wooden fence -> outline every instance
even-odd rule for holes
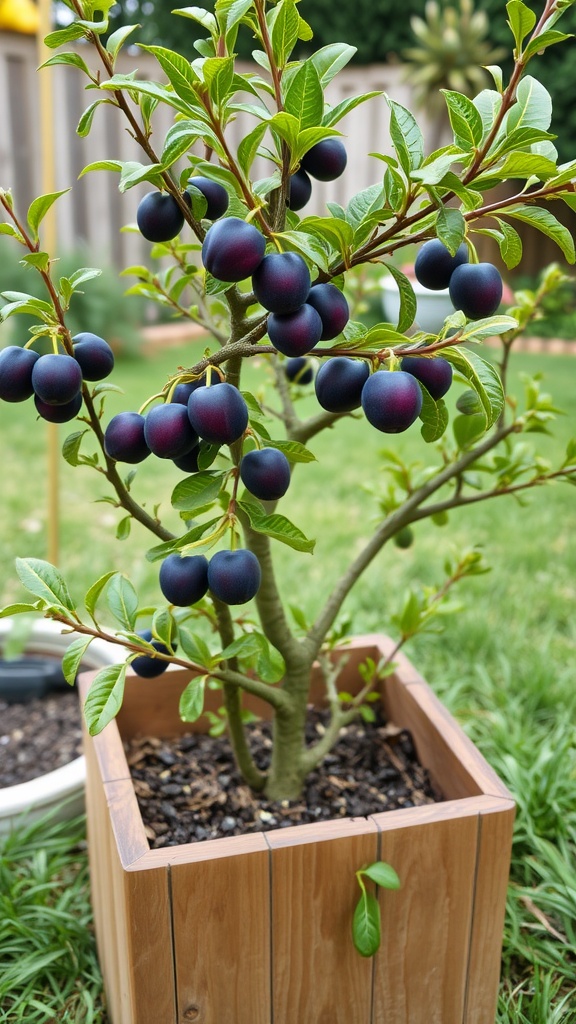
[[[34,38],[0,32],[0,186],[12,189],[19,209],[24,211],[32,199],[41,192],[41,160],[39,122],[39,96],[45,76],[53,75],[56,189],[75,188],[57,204],[59,248],[63,252],[86,244],[96,265],[105,261],[120,267],[145,261],[149,246],[138,234],[119,232],[123,224],[134,223],[138,200],[151,187],[145,183],[122,195],[118,192],[118,174],[98,170],[77,181],[81,169],[88,163],[101,159],[141,160],[142,153],[125,128],[122,113],[107,104],[97,109],[91,133],[84,139],[74,133],[83,110],[93,101],[94,93],[84,91],[85,78],[76,69],[59,65],[37,73],[37,52]],[[313,196],[305,211],[311,214],[324,212],[327,200],[345,204],[352,194],[380,179],[383,163],[366,155],[372,152],[391,153],[385,100],[378,98],[356,108],[339,125],[345,136],[349,163],[341,179],[330,183],[314,183]],[[352,65],[340,73],[329,86],[326,99],[333,105],[348,96],[375,90],[385,91],[402,104],[411,106],[410,90],[398,65],[375,65],[360,67]],[[561,260],[560,250],[530,228],[523,233],[526,248],[521,271],[531,274],[552,260]],[[121,74],[138,68],[140,77],[157,77],[159,69],[153,56],[141,52],[135,56],[121,55],[117,69]],[[160,107],[155,111],[154,136],[162,140],[171,123],[171,110]],[[242,113],[230,127],[230,142],[234,147],[254,120]],[[258,157],[254,169],[257,178],[270,174],[272,164]],[[488,241],[484,258],[497,259],[494,243]],[[418,116],[426,136],[427,126],[425,111]],[[88,63],[93,64],[92,53],[79,48]]]

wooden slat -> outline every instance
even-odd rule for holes
[[[498,984],[501,968],[501,939],[503,932],[515,809],[513,802],[500,800],[482,810],[480,820],[479,848],[473,910],[473,917],[468,976],[468,988],[466,994],[464,1024],[493,1024],[496,1013]]]
[[[171,867],[178,1020],[206,1024],[270,1024],[270,923],[269,852],[262,835],[236,837],[245,841],[235,846],[236,854],[229,854],[230,846],[225,839],[197,845],[193,848],[194,859]]]
[[[352,944],[351,927],[353,912],[360,893],[354,871],[378,859],[378,835],[374,823],[364,819],[346,819],[339,822],[323,823],[331,828],[287,828],[265,834],[272,856],[273,1021],[277,1024],[370,1024],[371,1014],[373,966],[371,960],[360,957]],[[301,839],[306,830],[307,842]]]
[[[387,826],[381,835],[381,859],[394,867],[402,881],[399,891],[378,890],[382,919],[382,944],[375,958],[374,1024],[462,1024],[465,994],[478,836],[478,814],[470,807],[470,814],[456,818],[450,817],[405,829]],[[374,819],[385,824],[386,815],[375,815]]]

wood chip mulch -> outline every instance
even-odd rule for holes
[[[418,763],[410,734],[378,719],[374,724],[357,723],[343,729],[339,741],[322,765],[309,776],[301,800],[273,802],[257,797],[242,780],[234,765],[228,738],[189,734],[169,740],[138,736],[127,745],[127,755],[142,816],[151,848],[158,848],[350,816],[354,817],[441,801],[443,797],[434,790],[427,773]],[[265,769],[269,759],[271,744],[269,723],[259,722],[250,727],[250,745],[258,768]],[[310,713],[307,742],[312,743],[323,733],[325,713],[314,711]]]

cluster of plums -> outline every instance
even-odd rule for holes
[[[0,398],[9,402],[22,402],[33,396],[37,411],[44,420],[56,423],[68,422],[76,417],[82,405],[82,381],[101,381],[109,375],[114,365],[113,351],[105,340],[93,334],[84,332],[73,337],[73,356],[65,353],[52,353],[41,355],[35,351],[17,346],[8,346],[0,352]]]
[[[329,138],[319,142],[308,151],[302,159],[300,167],[289,179],[288,206],[292,211],[299,211],[305,206],[311,197],[312,187],[311,176],[317,180],[326,182],[337,179],[343,172],[347,163],[347,155],[345,147],[339,139]]]
[[[171,194],[158,191],[152,191],[143,197],[137,208],[137,225],[143,237],[154,243],[166,242],[176,237],[184,226],[184,214],[176,198]],[[204,217],[210,220],[215,220],[226,213],[229,203],[227,190],[219,183],[202,176],[195,176],[189,180],[187,189],[183,194],[184,200],[191,206],[190,188],[197,189],[204,197],[207,204]]]
[[[462,310],[469,319],[478,319],[493,315],[499,307],[502,298],[503,284],[500,273],[495,266],[487,262],[472,264],[468,263],[468,249],[465,243],[461,244],[453,257],[440,240],[432,239],[424,244],[419,250],[414,266],[415,277],[421,285],[431,290],[442,290],[448,288],[451,301],[455,309]]]

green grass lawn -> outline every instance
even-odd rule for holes
[[[515,794],[518,810],[503,960],[503,978],[497,1024],[576,1024],[576,692],[573,684],[576,643],[576,546],[573,541],[576,491],[563,483],[530,493],[521,503],[506,497],[452,513],[447,527],[416,524],[414,545],[406,551],[389,544],[380,561],[371,568],[344,609],[354,633],[386,629],[406,586],[415,581],[441,584],[444,559],[454,545],[481,544],[492,572],[464,582],[457,593],[462,608],[446,621],[442,634],[417,637],[407,652]],[[105,1023],[91,934],[81,828],[74,826],[41,829],[13,838],[0,858],[0,1021],[45,1024],[54,1021]],[[413,460],[427,460],[430,454],[415,428],[398,437],[386,437],[351,418],[310,444],[320,462],[299,467],[282,508],[317,544],[316,555],[296,554],[278,546],[278,566],[283,592],[310,617],[373,526],[378,507],[373,495],[383,486],[378,453],[388,447]],[[157,568],[144,559],[149,542],[138,526],[124,542],[113,539],[119,511],[90,500],[107,491],[95,473],[61,466],[61,567],[78,599],[93,580],[111,568],[120,567],[133,579],[143,602],[158,601]],[[3,604],[22,596],[12,568],[14,555],[46,557],[46,430],[28,406],[0,407],[0,431],[4,461],[0,534],[0,598]],[[519,373],[544,372],[546,388],[570,415],[558,419],[555,439],[535,437],[540,450],[552,459],[561,455],[571,434],[575,433],[573,387],[576,363],[571,357],[516,356],[512,370],[515,391]],[[110,396],[107,416],[126,407],[136,408],[161,386],[175,365],[195,362],[203,349],[159,351],[151,360],[120,363],[115,378],[128,397]],[[173,466],[151,458],[141,466],[133,486],[135,495],[152,507],[160,502],[170,526],[177,522],[169,507],[170,491],[180,476]]]

